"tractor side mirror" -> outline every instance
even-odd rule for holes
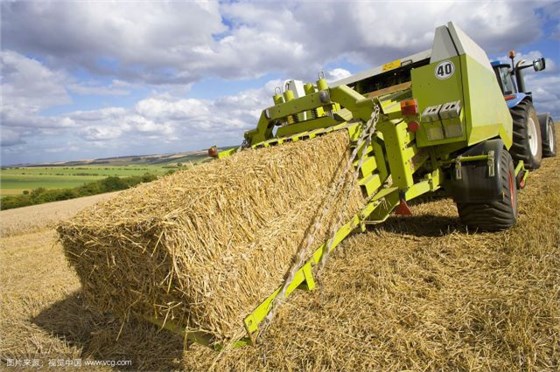
[[[533,66],[535,71],[540,71],[544,70],[546,66],[545,59],[541,57],[542,58],[537,59],[533,61]]]

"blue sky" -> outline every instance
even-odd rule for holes
[[[430,48],[435,28],[452,20],[485,49],[491,58],[504,58],[508,50],[515,49],[521,58],[532,59],[542,56],[547,57],[547,71],[527,74],[527,85],[533,92],[537,111],[551,111],[556,120],[560,120],[560,1],[259,1],[131,1],[123,2],[95,1],[1,1],[1,46],[0,63],[2,68],[1,141],[1,164],[36,163],[138,154],[163,153],[204,149],[214,144],[225,145],[240,144],[244,131],[255,126],[261,110],[270,105],[274,88],[290,77],[312,82],[321,70],[332,80]]]

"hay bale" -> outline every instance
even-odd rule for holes
[[[214,335],[217,340],[226,340],[235,336],[242,326],[242,320],[267,296],[280,285],[316,214],[325,202],[326,191],[333,180],[337,179],[348,159],[348,135],[344,130],[323,137],[257,150],[247,150],[225,159],[197,166],[123,192],[116,197],[84,211],[71,220],[60,225],[58,231],[67,258],[79,275],[87,301],[102,311],[109,311],[122,316],[149,316],[179,324],[191,330],[201,330]],[[353,185],[349,203],[343,200],[329,201],[333,211],[316,236],[317,246],[326,239],[328,228],[342,212],[346,218],[357,212],[364,202],[358,185]]]

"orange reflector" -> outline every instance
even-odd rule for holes
[[[405,216],[410,216],[413,214],[412,213],[408,205],[404,199],[402,199],[401,198],[400,203],[395,210],[395,214]]]
[[[216,146],[213,146],[208,149],[208,154],[209,156],[214,158],[218,157],[218,150]]]
[[[409,132],[413,132],[414,133],[418,131],[420,126],[418,122],[414,121],[412,121],[408,123],[407,127]]]
[[[418,114],[418,105],[416,99],[411,99],[413,100],[407,100],[401,101],[400,105],[401,107],[401,113],[406,116],[413,116]]]
[[[505,98],[504,99],[507,101],[514,99],[516,96],[514,95],[507,95],[503,97]]]

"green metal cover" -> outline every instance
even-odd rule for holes
[[[454,66],[454,71],[451,77],[444,79],[437,79],[437,70],[442,62],[435,62],[412,71],[412,83],[413,97],[417,99],[420,112],[424,112],[425,108],[454,101],[460,101],[461,107],[460,116],[453,121],[453,119],[438,120],[433,122],[422,120],[420,129],[417,134],[417,146],[423,147],[454,143],[460,143],[465,147],[499,136],[508,148],[512,145],[512,120],[492,70],[482,65],[476,60],[468,55],[461,55],[444,60]],[[445,136],[445,127],[456,124],[462,126],[462,135],[450,138]],[[429,133],[440,127],[444,137],[436,140],[430,138]]]

